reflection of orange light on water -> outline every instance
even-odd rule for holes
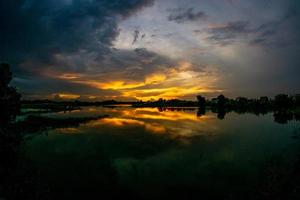
[[[179,111],[168,111],[160,112],[156,109],[150,108],[137,108],[139,109],[131,110],[125,110],[122,112],[123,116],[127,116],[129,117],[134,116],[134,118],[149,119],[153,119],[168,120],[172,121],[181,120],[200,121],[202,121],[206,119],[213,118],[210,116],[201,116],[201,118],[197,117],[195,113],[193,111],[192,113]]]
[[[144,125],[144,123],[140,121],[131,119],[117,118],[106,118],[101,120],[100,120],[98,124],[106,124],[116,126],[135,125]]]
[[[103,125],[108,125],[117,127],[132,126],[140,126],[144,127],[147,131],[155,133],[165,133],[166,131],[165,127],[164,127],[157,123],[149,123],[133,119],[119,118],[103,118],[105,119],[101,119],[88,123],[89,128],[90,127],[95,127]]]
[[[110,117],[91,121],[85,124],[81,124],[79,128],[67,128],[57,129],[59,132],[69,134],[83,133],[87,130],[95,130],[99,132],[110,130],[120,132],[128,133],[127,129],[130,132],[140,131],[142,134],[144,130],[148,133],[157,134],[167,134],[175,138],[178,137],[192,137],[196,135],[206,135],[215,133],[218,128],[217,124],[215,122],[215,118],[212,114],[208,114],[200,117],[200,118],[196,116],[196,111],[191,112],[177,111],[165,111],[161,112],[156,108],[123,108],[109,109],[103,108],[102,113],[110,113]],[[87,108],[87,112],[94,112],[94,108]]]
[[[146,123],[145,126],[146,130],[151,131],[149,132],[160,133],[166,133],[166,128],[158,124],[154,123],[148,124],[150,123]]]
[[[77,128],[58,128],[57,131],[67,134],[74,134],[79,133],[79,129]]]

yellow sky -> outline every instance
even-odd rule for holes
[[[176,99],[174,98],[184,99],[187,97],[195,97],[197,94],[223,92],[219,89],[215,89],[214,85],[218,79],[217,73],[210,73],[199,71],[195,71],[193,68],[193,64],[186,61],[180,61],[176,66],[169,68],[165,68],[159,72],[155,71],[144,76],[142,79],[136,80],[129,79],[125,77],[109,77],[109,81],[104,80],[102,77],[98,79],[94,77],[77,73],[68,73],[48,72],[48,75],[71,83],[75,83],[85,85],[89,87],[98,89],[102,91],[111,91],[119,93],[117,95],[106,96],[107,99],[131,99],[147,101],[148,100],[155,100],[160,98],[169,99]],[[85,94],[78,94],[62,93],[55,96],[65,99],[76,99],[81,97]],[[85,97],[89,100],[97,100],[97,95],[89,95]]]

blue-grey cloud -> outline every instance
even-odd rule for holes
[[[209,35],[206,39],[211,42],[218,45],[227,45],[235,43],[241,41],[245,41],[252,45],[257,45],[265,47],[283,47],[300,43],[299,38],[295,35],[300,34],[300,26],[299,22],[300,18],[299,13],[299,9],[291,6],[284,14],[283,16],[275,20],[268,21],[260,24],[256,25],[251,24],[250,21],[233,21],[217,26],[205,29],[206,30],[194,30],[194,33],[197,34],[207,33]]]
[[[1,45],[0,54],[0,60],[17,64],[33,58],[41,60],[45,63],[51,63],[55,54],[72,53],[80,51],[97,52],[100,56],[109,52],[113,41],[117,36],[119,32],[117,25],[119,21],[133,14],[145,6],[151,5],[154,0],[91,0],[87,1],[79,0],[12,0],[8,1],[0,0],[0,41]]]
[[[300,21],[299,10],[295,5],[291,5],[289,8],[281,18],[265,23],[264,23],[257,27],[252,30],[252,33],[255,34],[255,38],[250,41],[250,44],[257,45],[267,46],[272,47],[283,47],[291,45],[296,44],[300,42],[298,37],[294,37],[297,36],[294,34],[300,34],[300,28],[299,19]]]
[[[140,33],[140,31],[136,29],[135,31],[134,29],[133,38],[132,44],[135,44],[137,41],[139,37]]]
[[[233,43],[240,35],[247,34],[250,32],[251,32],[248,28],[249,22],[247,21],[237,21],[233,22],[228,22],[227,24],[211,28],[210,27],[207,31],[210,36],[206,38],[209,40],[218,44],[224,45]],[[194,32],[196,33],[200,31],[196,30]]]
[[[174,21],[177,23],[183,23],[189,21],[194,21],[206,19],[206,17],[207,17],[205,13],[201,11],[196,12],[195,13],[193,8],[184,9],[180,8],[176,8],[178,9],[171,9],[170,12],[171,12],[169,16],[168,15],[168,20],[170,21]]]

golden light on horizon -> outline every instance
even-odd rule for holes
[[[136,82],[137,83],[131,83],[120,80],[118,81],[114,81],[103,83],[96,82],[94,83],[97,88],[104,89],[118,90],[129,89],[135,88],[146,85],[144,83],[140,83]]]
[[[125,97],[134,97],[138,99],[139,100],[145,101],[152,100],[156,100],[160,98],[168,99],[172,99],[179,98],[187,96],[192,96],[201,93],[208,93],[215,92],[215,90],[207,89],[203,89],[196,87],[187,88],[181,87],[171,87],[169,88],[161,88],[149,89],[133,90],[127,91],[123,93],[124,98]]]
[[[88,74],[66,73],[60,74],[56,72],[49,73],[49,76],[67,81],[68,82],[80,84],[99,89],[101,91],[117,92],[117,94],[107,96],[108,99],[133,99],[146,101],[151,100],[156,100],[160,98],[169,99],[187,99],[185,98],[192,99],[198,94],[203,93],[216,93],[222,91],[222,90],[215,89],[214,84],[219,77],[213,73],[205,73],[201,70],[197,71],[191,63],[186,61],[180,61],[177,66],[162,69],[158,72],[153,72],[148,74],[143,77],[137,77],[136,81],[133,78],[129,79],[128,77],[123,79],[118,74],[114,74],[114,72],[105,74]],[[62,94],[60,98],[71,99],[79,98],[79,95],[74,95]],[[95,96],[99,97],[101,95],[89,95],[88,100],[96,100]],[[102,98],[106,98],[105,94]]]
[[[55,98],[57,98],[67,100],[74,100],[80,98],[80,95],[74,94],[58,93],[60,94],[54,94]]]
[[[121,90],[132,89],[145,86],[147,85],[156,84],[160,83],[166,80],[168,78],[163,74],[159,74],[153,73],[155,74],[151,74],[148,76],[146,76],[145,81],[134,81],[116,80],[112,81],[102,82],[95,80],[87,80],[83,81],[79,80],[78,81],[76,80],[73,82],[89,85],[95,87],[99,89],[109,90]]]

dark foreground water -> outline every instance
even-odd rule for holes
[[[160,111],[156,108],[141,108],[119,107],[115,108],[87,107],[81,110],[65,113],[43,114],[45,116],[56,118],[85,117],[104,115],[110,115],[102,119],[94,120],[76,127],[50,129],[37,134],[27,135],[25,140],[21,145],[17,163],[15,171],[16,177],[13,181],[20,181],[21,186],[12,186],[9,197],[19,199],[23,195],[24,199],[28,198],[45,199],[110,199],[114,198],[147,199],[296,199],[298,171],[299,167],[299,122],[291,121],[285,125],[274,122],[272,113],[263,115],[228,113],[223,120],[218,119],[215,113],[208,112],[204,115],[198,117],[196,109]]]

